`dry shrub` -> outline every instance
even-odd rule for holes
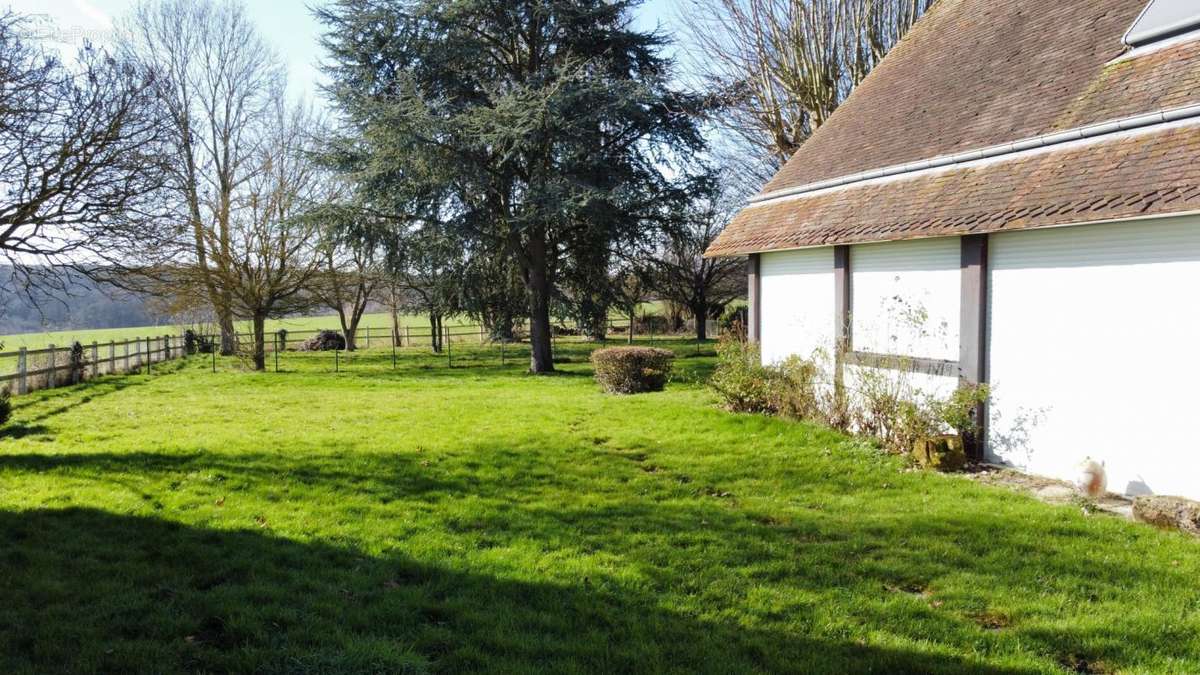
[[[674,352],[666,349],[642,347],[614,347],[594,351],[591,356],[596,380],[608,393],[627,394],[662,391],[673,368]]]

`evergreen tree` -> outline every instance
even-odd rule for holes
[[[583,246],[603,245],[644,236],[672,201],[684,198],[685,190],[664,175],[664,168],[702,149],[696,118],[700,100],[671,88],[671,63],[661,55],[663,37],[631,29],[631,0],[342,0],[317,13],[328,30],[322,42],[331,54],[331,93],[348,125],[341,165],[358,179],[363,190],[394,201],[397,215],[438,223],[477,245],[477,250],[500,251],[514,261],[525,289],[532,348],[531,371],[551,372],[550,305],[562,266]]]

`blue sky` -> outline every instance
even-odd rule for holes
[[[290,85],[294,95],[315,95],[319,74],[317,63],[321,55],[317,43],[320,27],[306,7],[311,4],[320,4],[320,0],[245,0],[246,6],[267,40],[274,45],[288,65]],[[62,46],[76,45],[86,37],[102,44],[111,33],[113,22],[126,13],[135,4],[135,0],[0,0],[0,7],[7,6],[20,13],[38,15],[43,34],[50,36]],[[676,21],[678,8],[684,0],[647,0],[638,13],[638,27],[649,29],[659,26],[668,31]]]

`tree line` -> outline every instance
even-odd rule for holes
[[[635,0],[337,0],[313,11],[323,27],[328,114],[287,96],[283,62],[234,0],[143,0],[120,24],[113,48],[87,46],[68,59],[42,48],[16,13],[0,14],[0,249],[7,258],[13,287],[33,297],[68,288],[81,276],[158,298],[175,312],[211,313],[220,332],[222,353],[236,350],[235,320],[250,321],[254,365],[265,367],[265,321],[324,306],[336,311],[352,348],[358,324],[371,304],[427,315],[436,336],[445,317],[464,314],[482,322],[495,338],[512,338],[516,325],[528,326],[532,373],[553,371],[553,319],[572,319],[588,337],[603,340],[613,311],[629,313],[647,299],[663,299],[694,317],[697,333],[745,288],[741,261],[703,258],[704,251],[758,181],[744,171],[755,152],[739,152],[741,164],[723,162],[715,137],[755,138],[778,158],[793,150],[928,4],[895,0],[690,0],[714,18],[693,40],[730,49],[700,68],[701,86],[685,87],[666,34],[632,28]],[[798,28],[766,45],[739,16],[760,16],[769,8],[775,22],[838,26],[837,47],[814,54],[815,33]],[[766,86],[761,74],[787,63],[793,70]],[[770,100],[777,109],[756,116]]]

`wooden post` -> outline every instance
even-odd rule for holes
[[[47,384],[48,388],[55,388],[57,383],[56,362],[56,346],[52,344],[48,345],[49,354],[48,365]]]
[[[960,358],[960,386],[974,386],[987,383],[987,362],[988,252],[988,234],[961,236]],[[975,433],[968,434],[963,438],[968,457],[976,461],[983,461],[986,442],[986,406],[981,404],[973,412]]]
[[[152,338],[146,336],[145,340],[146,360],[146,371],[148,375],[152,372],[153,354]]]
[[[366,333],[366,348],[370,350],[371,340],[371,329],[372,328],[368,327],[365,329]]]
[[[91,355],[92,377],[95,378],[99,376],[99,367],[98,344],[95,340],[91,346]]]
[[[108,353],[109,367],[108,375],[114,374],[116,371],[116,345],[115,340],[110,340]]]
[[[835,387],[843,387],[845,355],[852,350],[852,279],[850,255],[850,247],[846,245],[834,246],[834,377]]]
[[[756,253],[748,255],[748,294],[749,304],[746,329],[749,342],[758,343],[761,338],[761,289],[760,266],[760,255]]]
[[[18,351],[18,377],[17,394],[22,395],[27,394],[29,390],[27,372],[28,374],[27,347],[20,347]]]
[[[410,326],[405,326],[405,339],[407,346],[411,347],[412,342],[411,341],[411,337]]]
[[[130,362],[130,345],[129,341],[125,341],[123,344],[124,357],[123,372],[128,373],[130,370],[131,365]]]
[[[390,333],[391,338],[392,362],[392,366],[395,370],[397,366],[397,334],[395,330],[391,328]]]

